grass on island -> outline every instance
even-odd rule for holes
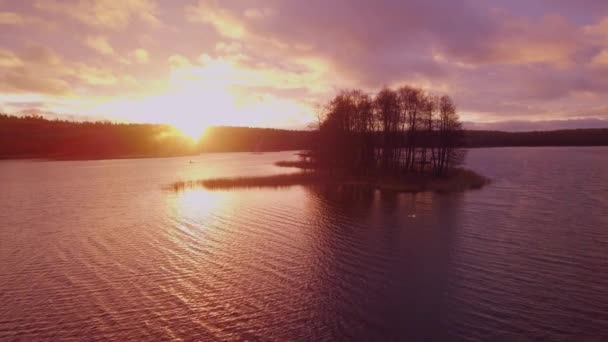
[[[293,154],[301,158],[308,158],[313,156],[313,152],[308,150],[303,150],[305,151],[300,151]]]
[[[298,168],[308,170],[316,169],[317,168],[317,164],[313,162],[304,160],[291,160],[287,161],[279,161],[274,163],[275,166],[293,168]]]
[[[412,193],[419,192],[462,192],[468,190],[479,189],[489,183],[489,179],[474,172],[475,171],[464,169],[454,169],[447,175],[443,177],[438,177],[428,174],[409,174],[398,177],[384,177],[370,184],[378,189],[383,190],[399,192],[408,192]]]
[[[203,187],[212,190],[221,189],[244,188],[277,187],[285,187],[297,185],[309,185],[323,183],[322,178],[317,173],[307,172],[284,174],[265,176],[243,177],[237,177],[215,178],[190,181],[179,181],[172,184],[167,188],[178,191],[190,188]]]
[[[368,187],[386,191],[403,192],[460,192],[472,189],[478,189],[489,183],[488,179],[470,170],[462,169],[455,169],[446,177],[436,177],[426,174],[416,174],[397,176],[378,177],[374,178],[368,177],[348,177],[316,171],[305,171],[298,173],[282,174],[265,176],[221,178],[216,178],[188,181],[177,181],[166,188],[175,191],[182,191],[187,189],[201,187],[211,190],[224,190],[240,188],[262,188],[269,187],[276,188],[303,185],[307,186],[316,185],[352,185]]]

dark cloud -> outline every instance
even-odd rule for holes
[[[480,10],[467,1],[456,0],[440,4],[427,1],[393,1],[373,2],[362,0],[347,1],[343,0],[329,2],[317,0],[302,2],[277,2],[276,15],[250,24],[250,28],[256,32],[265,36],[271,36],[293,45],[299,44],[310,46],[312,52],[328,57],[335,62],[342,72],[356,75],[365,83],[372,85],[387,83],[417,74],[423,74],[429,78],[446,76],[446,71],[444,67],[432,59],[436,50],[448,50],[454,53],[467,54],[485,49],[481,45],[490,38],[496,30],[495,24]]]
[[[581,101],[575,95],[583,93],[599,96],[608,94],[608,84],[589,63],[602,49],[585,34],[584,26],[595,24],[598,18],[590,15],[582,22],[581,16],[570,16],[572,4],[565,1],[544,1],[534,4],[522,1],[509,2],[503,1],[463,0],[444,2],[422,1],[391,1],[339,0],[330,2],[314,0],[303,2],[290,1],[260,2],[221,2],[225,10],[231,10],[235,16],[250,6],[272,6],[276,14],[246,24],[247,29],[255,34],[276,39],[287,44],[310,46],[308,52],[329,59],[341,74],[350,76],[358,81],[356,85],[371,89],[400,81],[417,83],[451,93],[457,99],[463,112],[483,112],[493,119],[548,115],[565,115],[563,109],[573,107],[563,103],[569,101]],[[577,8],[578,13],[601,8],[605,2],[585,1],[588,10]]]

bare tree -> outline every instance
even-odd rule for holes
[[[450,169],[462,163],[464,156],[463,151],[458,149],[461,143],[462,129],[454,104],[449,96],[438,97],[427,93],[420,89],[407,86],[403,86],[396,91],[385,87],[373,97],[360,90],[343,90],[318,112],[319,137],[317,150],[314,154],[320,164],[329,169],[346,171],[358,174],[369,174],[380,170],[384,173],[423,172],[432,172],[439,176],[445,175]]]
[[[397,90],[400,105],[401,115],[401,130],[404,142],[405,158],[405,170],[413,170],[416,162],[416,153],[418,142],[418,127],[420,124],[419,116],[421,111],[423,110],[425,93],[420,89],[407,86],[403,86]]]
[[[438,144],[437,159],[435,167],[435,171],[437,175],[445,175],[449,169],[456,166],[462,162],[462,152],[457,149],[462,137],[462,125],[460,121],[454,105],[449,96],[442,96],[439,101]]]
[[[436,111],[438,107],[438,98],[433,95],[425,95],[423,99],[423,104],[420,121],[421,129],[425,134],[425,141],[420,152],[420,172],[425,172],[426,166],[432,163],[432,159],[434,154],[434,147],[431,139],[434,131]]]
[[[396,164],[397,160],[397,146],[396,142],[397,138],[397,132],[399,128],[400,116],[400,108],[397,93],[389,88],[383,88],[376,96],[374,102],[377,120],[379,120],[380,125],[380,129],[382,133],[382,166],[386,171]]]

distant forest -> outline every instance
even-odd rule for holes
[[[203,137],[198,143],[200,152],[255,152],[310,149],[313,143],[315,137],[315,133],[311,131],[283,130],[279,129],[259,128],[217,126],[208,128]]]
[[[297,131],[274,129],[235,127],[212,127],[207,130],[202,140],[196,143],[185,137],[169,125],[145,124],[129,124],[105,122],[76,122],[57,120],[50,120],[37,116],[18,117],[0,114],[0,159],[33,158],[66,159],[96,159],[142,157],[161,157],[191,155],[203,152],[227,152],[299,150],[310,149],[317,139],[314,131]],[[579,130],[567,130],[532,132],[464,131],[463,147],[538,146],[595,146],[608,145],[608,129],[583,129]]]
[[[187,155],[197,152],[191,141],[178,134],[174,127],[166,125],[140,124],[120,124],[108,122],[74,122],[58,120],[49,120],[39,116],[15,117],[17,116],[0,115],[0,158],[6,159],[17,158],[81,159],[103,159],[137,157],[157,157]]]
[[[608,146],[608,129],[577,129],[546,131],[520,132],[486,131],[465,131],[464,147],[494,147],[541,146]]]

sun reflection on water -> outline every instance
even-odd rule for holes
[[[213,192],[202,189],[190,189],[169,196],[168,201],[168,208],[177,219],[189,221],[204,221],[209,222],[210,216],[221,209],[227,209],[226,206],[230,203],[229,198],[231,193],[223,192]]]

